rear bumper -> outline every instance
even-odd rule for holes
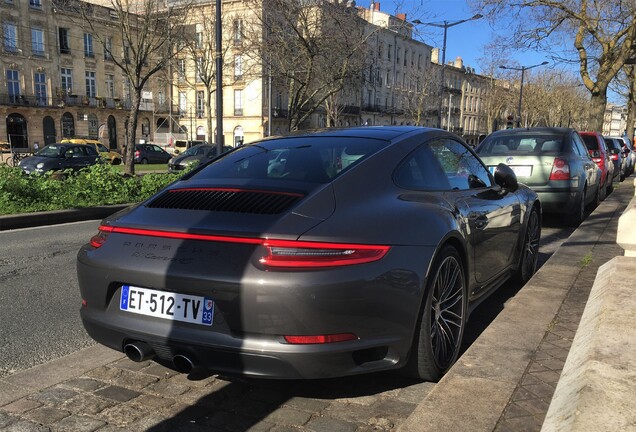
[[[537,193],[544,213],[563,214],[567,214],[572,212],[578,207],[579,199],[579,194],[578,190],[567,188],[549,188],[533,187],[532,189]]]

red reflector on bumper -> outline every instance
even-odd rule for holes
[[[284,336],[285,341],[291,344],[322,344],[340,342],[356,340],[359,338],[354,334],[350,333],[344,333],[342,334],[323,335],[303,336]]]

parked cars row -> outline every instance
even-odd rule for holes
[[[48,172],[63,171],[68,169],[76,171],[94,164],[102,163],[103,160],[94,146],[82,144],[64,143],[58,143],[45,146],[32,156],[27,157],[21,160],[18,165],[25,174],[43,174]]]
[[[176,172],[181,171],[195,164],[199,164],[215,158],[217,155],[217,146],[214,144],[199,144],[188,148],[188,149],[173,157],[168,162],[168,168],[169,172]],[[233,148],[229,146],[224,146],[223,150],[226,152]]]
[[[614,182],[623,180],[626,175],[630,175],[633,171],[623,165],[623,161],[630,157],[631,145],[625,144],[625,148],[619,150],[618,141],[608,145],[607,140],[598,132],[578,132],[570,128],[522,128],[501,130],[490,134],[475,150],[492,172],[499,162],[509,165],[516,174],[519,181],[529,186],[538,194],[545,213],[556,213],[564,216],[569,224],[576,226],[584,219],[586,207],[594,207],[612,191]]]

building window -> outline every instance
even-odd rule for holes
[[[94,114],[88,114],[88,136],[93,139],[97,139],[99,135],[99,122],[97,116]]]
[[[391,60],[391,57],[392,45],[389,44],[388,46],[387,57],[388,60]]]
[[[4,49],[5,51],[14,53],[18,52],[17,37],[17,28],[15,24],[11,23],[3,23],[3,29]]]
[[[204,58],[199,56],[196,60],[196,82],[202,82],[205,75]]]
[[[378,51],[377,55],[379,59],[380,58],[382,57],[383,45],[381,42],[378,46]]]
[[[128,77],[124,75],[122,78],[123,86],[123,99],[128,102],[132,101],[131,100],[131,88],[130,81]]]
[[[203,118],[205,112],[205,108],[204,107],[205,101],[204,92],[202,91],[197,91],[196,107],[197,113],[197,118]]]
[[[29,2],[29,6],[33,8],[40,9],[42,8],[42,5],[41,0],[30,0]]]
[[[185,92],[179,92],[179,115],[183,116],[186,114],[187,110],[187,97]]]
[[[234,115],[237,116],[242,116],[243,114],[243,108],[242,104],[243,98],[243,90],[234,90]]]
[[[72,69],[66,68],[61,68],[61,83],[62,89],[67,95],[72,93],[73,83],[72,73]]]
[[[178,77],[180,81],[186,80],[185,79],[186,65],[185,60],[186,59],[179,59],[177,63]]]
[[[104,41],[104,60],[111,60],[113,59],[112,52],[112,37],[107,37]]]
[[[36,72],[34,75],[35,94],[36,98],[36,104],[42,106],[46,106],[48,99],[48,94],[46,81],[46,77],[45,73]]]
[[[405,50],[404,56],[404,60],[403,65],[406,66],[407,66],[408,62],[408,50]]]
[[[94,98],[97,94],[96,87],[96,73],[93,71],[86,71],[85,73],[86,89],[86,96]]]
[[[9,100],[10,102],[15,103],[20,99],[20,82],[19,71],[15,70],[8,69],[6,73],[7,81],[7,85]]]
[[[45,55],[44,40],[44,36],[43,32],[41,28],[31,28],[31,34],[32,54],[35,56],[40,56],[40,57]]]
[[[396,63],[398,64],[400,63],[401,53],[401,48],[399,47],[397,47],[396,58]]]
[[[233,36],[234,44],[239,46],[242,42],[243,36],[243,21],[239,19],[233,21]]]
[[[109,98],[114,98],[115,96],[115,82],[114,75],[110,74],[106,74],[105,77],[106,97]]]
[[[243,77],[243,64],[242,55],[236,55],[235,57],[234,72],[234,76],[236,80],[241,80]]]
[[[196,48],[201,49],[203,48],[203,28],[202,24],[196,24],[195,26],[196,32],[195,36],[196,44]]]
[[[69,30],[66,28],[59,28],[58,33],[60,52],[62,54],[70,54],[70,41]]]
[[[67,112],[62,115],[61,121],[62,129],[62,137],[67,138],[71,138],[75,136],[74,119],[72,113]]]
[[[85,57],[92,58],[94,57],[93,38],[92,34],[86,33],[84,33],[84,53]]]

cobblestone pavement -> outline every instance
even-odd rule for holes
[[[200,380],[190,380],[185,376],[152,362],[134,363],[126,358],[92,370],[82,376],[65,381],[0,408],[0,430],[8,432],[31,432],[62,431],[66,432],[165,431],[260,431],[283,432],[287,431],[362,432],[395,430],[401,419],[407,418],[432,387],[434,383],[420,383],[392,374],[379,374],[353,377],[338,380],[306,381],[232,381],[216,377],[207,377]]]
[[[596,212],[583,222],[589,225],[588,229],[601,230],[603,240],[589,246],[589,253],[577,263],[582,269],[547,331],[532,360],[524,374],[496,427],[495,432],[531,432],[540,431],[571,346],[599,267],[616,256],[623,256],[624,250],[615,243],[619,217],[634,194],[630,179],[620,185],[606,200],[617,203],[603,212]],[[557,285],[559,275],[553,275]]]

